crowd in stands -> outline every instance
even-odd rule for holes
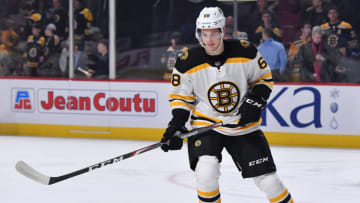
[[[315,82],[349,82],[348,76],[350,73],[360,61],[360,54],[358,37],[350,22],[343,21],[339,12],[342,2],[338,1],[312,0],[310,5],[302,4],[296,13],[298,13],[300,20],[297,26],[299,28],[296,34],[297,39],[292,42],[285,41],[282,37],[286,32],[286,30],[282,30],[276,10],[281,1],[276,1],[271,7],[266,0],[257,0],[257,11],[253,13],[250,19],[250,24],[255,26],[249,30],[249,40],[257,45],[260,52],[269,63],[273,71],[275,81]],[[278,41],[275,45],[274,41]],[[283,54],[286,50],[287,54]],[[344,4],[348,1],[343,1]]]
[[[352,76],[360,73],[359,65],[360,61],[359,36],[359,21],[353,12],[348,11],[360,4],[347,0],[342,1],[338,0],[256,0],[255,9],[249,12],[246,26],[240,25],[237,31],[233,28],[233,16],[227,16],[225,39],[235,38],[248,41],[255,44],[272,69],[275,81],[312,82],[360,82],[356,77],[350,78]],[[0,51],[0,76],[68,77],[69,73],[68,10],[64,0],[17,0],[18,4],[11,10],[18,9],[11,15],[1,15],[4,11],[0,9],[0,29],[1,34]],[[87,72],[75,71],[75,77],[82,78],[108,78],[108,41],[104,39],[104,34],[93,28],[97,26],[92,11],[93,7],[87,7],[86,0],[74,0],[74,69],[81,68]],[[164,66],[164,79],[168,79],[175,62],[175,58],[181,51],[191,47],[181,42],[189,42],[179,28],[169,37],[170,45],[158,61]]]
[[[270,3],[266,0],[256,0],[256,9],[249,14],[248,27],[234,31],[232,24],[233,17],[229,15],[226,19],[226,28],[225,39],[235,38],[242,40],[248,40],[257,46],[259,51],[270,65],[273,75],[275,81],[312,82],[360,82],[360,79],[349,79],[349,75],[360,74],[358,66],[360,65],[360,53],[358,36],[352,26],[352,22],[342,20],[339,9],[348,7],[348,1],[324,0],[313,0],[306,4],[306,1],[298,1],[294,0],[290,1],[275,0]],[[292,32],[288,29],[282,29],[282,25],[287,28],[290,25],[283,22],[288,18],[292,25]],[[278,8],[282,6],[286,8]],[[344,8],[343,12],[347,12]],[[281,16],[277,15],[281,12]],[[297,18],[294,18],[294,13]]]
[[[0,75],[5,76],[22,76],[45,77],[68,77],[69,71],[69,47],[68,38],[69,34],[68,21],[68,9],[63,6],[67,2],[60,0],[45,1],[25,0],[19,0],[17,5],[18,11],[10,15],[6,15],[6,11],[2,11],[0,19],[0,30],[1,34],[0,53]],[[74,14],[74,57],[75,69],[81,67],[89,72],[89,75],[75,70],[75,77],[82,78],[106,78],[108,74],[108,56],[107,51],[108,43],[103,38],[102,33],[96,33],[91,31],[94,21],[93,15],[90,9],[86,7],[83,0],[73,0]]]

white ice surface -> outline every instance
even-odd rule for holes
[[[165,153],[158,149],[143,154],[64,181],[53,185],[42,185],[23,176],[15,170],[15,165],[18,160],[23,160],[33,167],[41,172],[51,176],[58,176],[117,156],[154,143],[146,141],[137,141],[86,139],[52,138],[13,136],[0,136],[0,203],[171,203],[183,203],[198,202],[195,187],[195,178],[188,166],[186,146],[180,151]],[[360,203],[360,150],[352,149],[314,148],[287,147],[270,146],[278,169],[279,175],[292,194],[296,203]],[[220,189],[223,203],[267,203],[265,195],[256,188],[252,180],[242,179],[225,150],[221,171]]]

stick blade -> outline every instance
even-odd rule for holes
[[[50,181],[50,177],[43,174],[39,172],[33,168],[23,161],[18,161],[15,167],[17,171],[26,177],[27,177],[35,181],[45,185],[49,185]]]

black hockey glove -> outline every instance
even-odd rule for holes
[[[161,148],[164,152],[167,152],[169,150],[180,150],[182,147],[183,143],[183,139],[182,139],[175,135],[188,132],[184,125],[180,123],[175,123],[177,122],[172,120],[169,124],[160,142],[162,143]]]
[[[238,114],[240,115],[240,119],[238,123],[238,126],[244,126],[250,123],[255,122],[259,120],[261,116],[261,110],[264,109],[264,108],[266,104],[266,100],[260,97],[257,97],[253,95],[249,94],[248,94],[244,97],[244,101],[241,105],[239,109]]]
[[[161,148],[162,150],[166,152],[169,150],[177,150],[181,149],[183,144],[183,140],[175,135],[178,133],[183,133],[187,132],[187,128],[186,130],[185,125],[190,115],[190,112],[186,110],[180,109],[174,109],[172,112],[173,117],[171,121],[170,121],[166,130],[160,142],[162,143]]]

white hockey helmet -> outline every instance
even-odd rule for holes
[[[200,36],[201,30],[202,29],[208,29],[219,28],[221,31],[221,36],[223,40],[224,34],[224,29],[226,20],[224,16],[223,11],[218,7],[206,7],[204,8],[203,8],[198,17],[196,21],[196,29],[195,33],[196,37],[202,45],[201,34]]]

